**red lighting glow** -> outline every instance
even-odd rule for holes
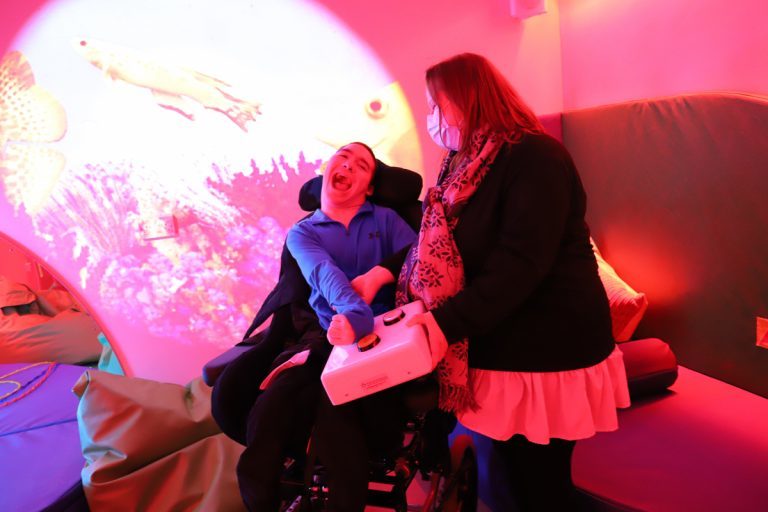
[[[768,348],[768,318],[764,318],[757,316],[757,327],[756,332],[757,336],[757,340],[756,342],[757,346],[764,348]]]

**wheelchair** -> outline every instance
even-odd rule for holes
[[[403,443],[395,457],[370,461],[367,505],[403,512],[414,510],[425,512],[473,512],[477,510],[478,488],[478,468],[474,442],[469,435],[458,435],[449,445],[449,435],[456,423],[455,417],[437,409],[438,395],[437,384],[433,376],[425,376],[405,384],[404,400],[409,414],[403,437]],[[286,512],[324,512],[328,494],[325,470],[315,453],[311,438],[308,447],[295,445],[285,459],[280,491],[282,503],[280,510]],[[227,365],[253,346],[243,342],[208,363],[203,370],[204,381],[212,386]],[[407,491],[418,477],[424,483],[420,486],[424,494],[423,503],[417,506],[407,502]]]
[[[437,386],[435,381],[425,377],[409,383],[405,399],[411,417],[405,429],[403,445],[394,459],[370,461],[367,505],[403,512],[414,510],[429,512],[474,512],[477,507],[477,461],[473,442],[469,436],[459,436],[448,446],[448,435],[455,425],[455,418],[437,410]],[[292,256],[284,246],[278,284],[267,297],[244,337],[244,341],[208,363],[203,370],[203,380],[213,387],[219,375],[228,364],[252,348],[258,335],[250,336],[272,315],[286,315],[287,305],[305,302],[309,291]],[[326,510],[328,493],[322,461],[318,461],[310,439],[309,448],[295,447],[286,461],[280,491],[282,503],[281,512],[320,512]],[[418,198],[422,185],[421,177],[411,171],[387,166],[377,160],[376,184],[372,201],[395,210],[417,231],[420,223],[421,209]],[[321,177],[316,177],[301,188],[299,203],[303,210],[312,211],[319,207]],[[407,490],[417,477],[427,484],[423,503],[418,506],[408,505]],[[268,359],[280,353],[281,346],[269,346],[273,342],[259,339]]]
[[[395,460],[376,460],[370,462],[367,505],[402,512],[417,510],[423,512],[473,512],[477,511],[478,489],[478,469],[475,448],[472,438],[467,435],[459,435],[448,446],[448,435],[455,425],[455,418],[437,410],[437,390],[430,378],[421,378],[412,385],[405,399],[413,415],[406,427],[403,446]],[[324,480],[324,468],[315,456],[311,442],[303,466],[299,460],[289,459],[281,484],[282,512],[320,512],[325,510],[328,493]],[[417,505],[408,503],[407,491],[417,477],[425,484],[423,503]]]

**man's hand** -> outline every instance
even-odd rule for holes
[[[414,326],[421,324],[426,328],[432,357],[432,369],[434,369],[446,354],[448,347],[448,343],[446,338],[430,311],[425,313],[415,315],[407,321],[406,326]]]
[[[389,270],[380,266],[375,266],[367,272],[356,277],[350,281],[352,288],[363,300],[366,304],[370,305],[381,287],[389,283],[394,282],[394,277]]]
[[[353,343],[355,340],[355,333],[349,321],[345,315],[341,314],[337,314],[332,317],[331,323],[327,331],[327,340],[333,345],[344,345]]]

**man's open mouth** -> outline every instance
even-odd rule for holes
[[[352,184],[350,180],[347,176],[340,174],[335,174],[332,178],[332,185],[334,189],[342,191],[346,191],[350,189]]]

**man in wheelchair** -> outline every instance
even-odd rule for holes
[[[397,387],[339,406],[332,406],[321,385],[320,375],[333,345],[354,343],[373,329],[373,317],[394,307],[394,287],[386,287],[366,302],[353,289],[349,281],[414,243],[415,232],[395,211],[371,202],[377,165],[372,150],[362,143],[351,143],[338,150],[330,160],[322,177],[319,208],[290,228],[283,253],[280,281],[263,305],[246,337],[271,314],[271,326],[249,340],[254,346],[226,367],[215,383],[211,410],[223,431],[246,446],[236,470],[243,500],[250,510],[263,511],[277,510],[280,502],[279,490],[284,458],[290,445],[307,441],[314,426],[314,447],[328,473],[328,510],[362,512],[366,501],[369,460],[395,455],[402,445],[402,433],[408,412]]]

